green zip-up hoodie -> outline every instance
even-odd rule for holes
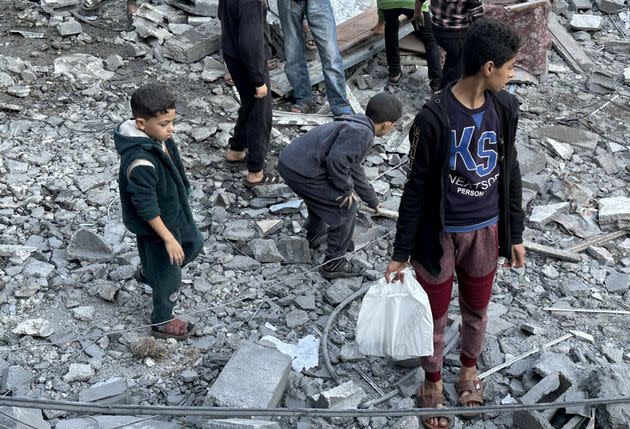
[[[119,187],[124,225],[132,232],[140,236],[157,236],[147,221],[159,215],[170,232],[194,221],[188,200],[190,188],[178,150],[172,138],[165,142],[168,154],[162,148],[162,143],[148,136],[137,128],[134,120],[127,120],[119,125],[114,131],[115,148],[121,157],[119,173]]]

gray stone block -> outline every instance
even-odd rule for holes
[[[249,246],[252,251],[255,260],[262,263],[282,262],[283,258],[278,249],[276,245],[274,240],[266,239],[255,239],[249,242]]]
[[[227,363],[208,392],[206,402],[217,406],[238,407],[271,408],[277,407],[288,384],[291,362],[291,357],[276,350],[247,342],[242,345]]]
[[[603,25],[603,18],[602,16],[586,14],[574,14],[571,20],[570,24],[572,29],[576,30],[591,31],[597,31],[601,29]]]
[[[124,378],[117,377],[101,382],[95,384],[89,388],[80,392],[79,395],[79,401],[84,402],[118,403],[127,403],[129,398],[127,391],[127,382]]]
[[[58,35],[64,36],[68,36],[80,34],[82,31],[82,27],[80,23],[74,19],[60,23],[57,27]]]
[[[155,420],[146,420],[146,416],[116,416],[98,415],[87,418],[81,418],[61,420],[55,425],[55,429],[94,429],[92,428],[107,429],[121,428],[130,429],[182,429],[185,427],[177,423]]]
[[[605,286],[608,291],[614,293],[618,292],[623,293],[629,289],[630,285],[630,275],[622,273],[616,271],[608,275],[606,281]]]
[[[255,186],[252,189],[254,193],[257,197],[266,198],[285,197],[289,197],[293,195],[293,191],[285,184],[279,183],[281,184],[275,184]]]
[[[626,364],[609,365],[604,368],[600,368],[593,372],[585,384],[589,391],[590,397],[609,398],[625,397],[630,396],[630,365]],[[598,427],[622,428],[626,428],[630,427],[630,417],[627,404],[617,404],[615,405],[608,405],[598,408]]]
[[[29,387],[29,382],[32,378],[32,374],[20,366],[18,365],[14,365],[5,367],[2,377],[2,390],[15,391],[20,389]]]
[[[183,10],[191,14],[199,16],[208,17],[217,17],[218,7],[218,0],[167,0],[166,3]]]
[[[540,412],[534,411],[529,412],[527,411],[516,411],[513,416],[513,423],[516,428],[523,429],[555,429]]]
[[[236,255],[227,263],[225,265],[226,268],[242,271],[248,271],[253,270],[260,267],[260,263],[254,259],[247,256],[240,255]]]
[[[85,229],[80,229],[74,233],[66,249],[66,253],[69,259],[74,259],[91,262],[104,262],[110,260],[113,256],[113,251],[103,239],[93,232]]]
[[[352,381],[348,381],[327,391],[309,397],[312,408],[347,409],[357,408],[367,397],[367,395],[363,388]]]
[[[234,241],[239,241],[244,242],[252,240],[256,235],[256,231],[251,227],[249,222],[245,220],[238,220],[236,221],[230,222],[226,225],[225,230],[223,235],[227,240]]]
[[[311,263],[311,256],[308,242],[305,238],[293,237],[294,238],[283,239],[279,241],[278,248],[283,257],[285,262],[290,263]]]
[[[219,50],[221,45],[221,26],[217,19],[212,22],[201,25],[169,39],[164,42],[163,49],[164,56],[178,62],[189,63],[195,62]]]
[[[608,225],[615,224],[620,228],[622,228],[630,226],[630,197],[611,197],[598,200],[599,207],[598,220],[600,225]]]
[[[567,202],[560,202],[562,203],[549,204],[547,205],[535,206],[532,211],[529,218],[529,223],[533,226],[539,228],[543,228],[548,222],[552,221],[554,217],[562,213],[568,212],[570,204]]]
[[[542,139],[547,138],[551,138],[557,141],[569,144],[573,147],[576,152],[581,153],[593,153],[597,145],[599,138],[597,134],[587,131],[562,125],[556,125],[552,126],[539,128],[533,131],[532,135]]]
[[[332,305],[338,305],[349,296],[354,292],[344,283],[338,282],[333,282],[330,287],[327,288],[324,294],[326,301]]]
[[[43,419],[42,411],[37,409],[32,409],[13,407],[0,407],[0,426],[5,429],[49,429],[51,428],[50,424]]]
[[[211,420],[205,423],[202,428],[205,429],[281,429],[280,425],[276,422],[247,419],[223,419],[221,420]]]

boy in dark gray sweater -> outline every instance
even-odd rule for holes
[[[327,243],[324,264],[320,270],[322,276],[328,279],[357,276],[363,273],[362,269],[354,265],[344,257],[352,238],[359,197],[372,208],[378,209],[380,203],[372,186],[368,181],[361,164],[373,144],[375,136],[383,136],[391,131],[402,114],[402,104],[394,95],[380,92],[369,101],[365,114],[347,115],[336,118],[332,123],[319,126],[297,138],[284,149],[279,157],[278,170],[285,181],[297,195],[303,199],[307,207],[308,217],[305,227],[311,248],[317,246],[327,233]]]

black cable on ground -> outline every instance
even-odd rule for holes
[[[153,406],[98,404],[17,397],[0,397],[0,406],[70,411],[71,412],[87,414],[97,413],[109,415],[132,415],[177,416],[199,416],[213,418],[265,416],[272,417],[362,417],[394,417],[415,416],[422,417],[434,415],[469,415],[493,413],[513,413],[517,411],[530,411],[603,405],[630,404],[630,396],[626,397],[600,398],[560,402],[529,404],[492,405],[477,407],[416,408],[398,409],[376,409],[366,410],[354,409],[338,410],[307,408],[249,408],[215,407],[171,406]]]
[[[334,381],[338,384],[342,382],[332,366],[328,353],[328,334],[333,322],[340,312],[351,302],[357,298],[365,294],[372,285],[372,283],[368,283],[355,293],[349,296],[336,307],[330,315],[324,328],[322,333],[322,337],[320,347],[323,360],[326,367]]]

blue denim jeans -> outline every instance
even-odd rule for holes
[[[284,44],[286,59],[285,72],[294,92],[294,98],[298,104],[312,104],[312,92],[305,53],[305,40],[302,20],[306,18],[320,57],[327,95],[331,110],[334,115],[352,113],[346,94],[346,84],[342,60],[337,43],[336,26],[330,0],[277,0],[280,19],[284,37]]]

